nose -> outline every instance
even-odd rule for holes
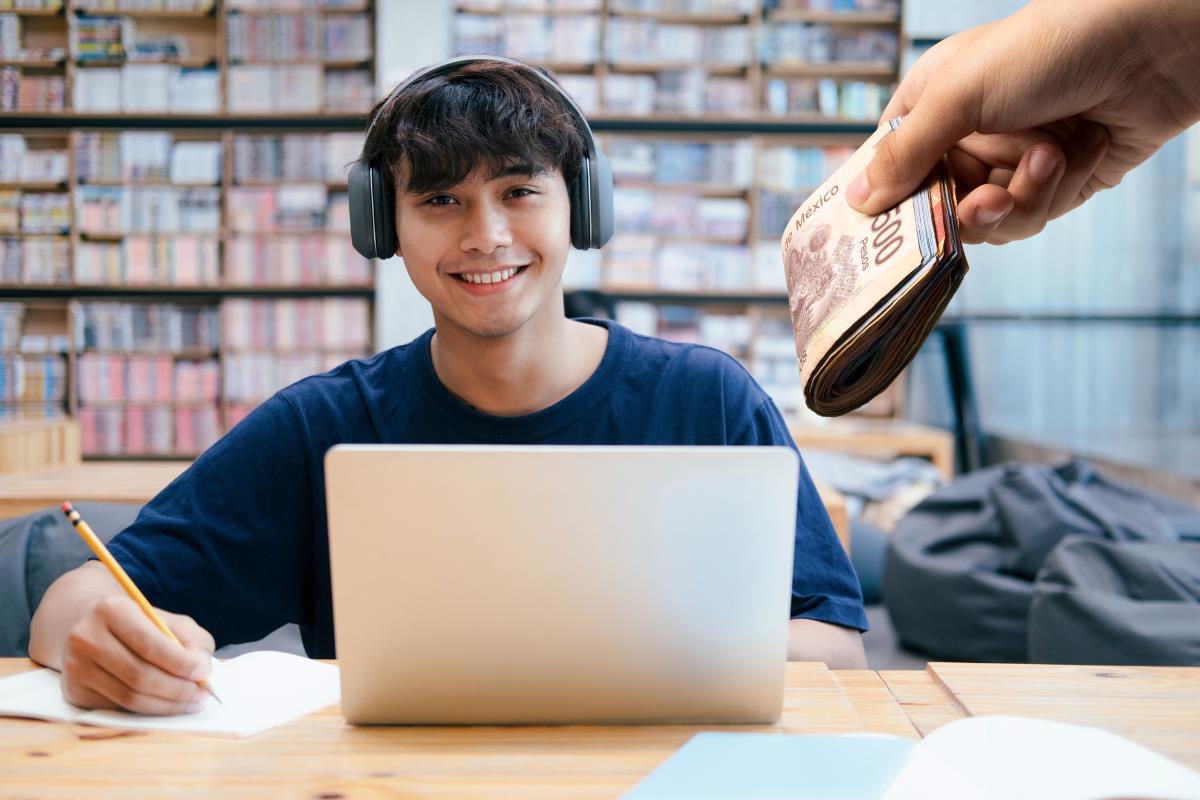
[[[460,246],[464,252],[476,252],[488,255],[498,248],[510,247],[512,243],[512,236],[507,216],[502,205],[489,199],[472,204],[464,218],[464,224]]]

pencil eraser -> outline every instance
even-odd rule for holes
[[[72,504],[68,501],[64,501],[61,506],[62,511],[66,514],[70,514],[73,509]]]

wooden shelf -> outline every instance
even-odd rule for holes
[[[32,68],[51,69],[58,68],[64,66],[66,61],[65,57],[58,59],[0,59],[0,67],[9,66]]]
[[[168,19],[202,19],[216,16],[215,4],[207,10],[176,10],[154,9],[96,9],[76,8],[75,13],[84,16],[123,16],[145,18]]]
[[[65,191],[68,187],[66,180],[59,182],[0,182],[0,190],[52,191],[57,190]]]
[[[179,66],[187,68],[197,68],[216,67],[218,63],[215,57],[196,57],[194,58],[180,58],[153,60],[143,59],[115,58],[108,59],[96,58],[74,58],[74,65],[85,70],[94,67],[120,67],[128,65],[156,65]]]
[[[64,6],[60,6],[56,8],[40,9],[24,9],[14,8],[8,9],[0,8],[0,13],[7,13],[27,17],[45,17],[64,16]]]
[[[747,288],[743,290],[717,290],[707,289],[685,290],[672,290],[639,286],[602,285],[597,290],[618,300],[642,300],[656,302],[677,302],[686,304],[721,303],[743,304],[752,303],[787,304],[787,295],[784,293]]]
[[[749,20],[751,14],[734,12],[664,12],[629,10],[609,9],[607,13],[612,18],[618,18],[653,21],[665,24],[726,25],[746,24]]]
[[[600,9],[546,8],[513,7],[495,8],[476,8],[467,3],[457,5],[456,12],[466,14],[481,16],[534,15],[543,16],[598,16],[602,13]]]
[[[652,74],[661,72],[682,71],[698,69],[710,75],[723,76],[740,76],[747,72],[749,64],[704,64],[698,63],[665,61],[663,62],[650,62],[634,63],[628,62],[607,64],[607,69],[611,72],[618,74]]]

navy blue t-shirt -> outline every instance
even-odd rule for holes
[[[615,323],[589,321],[606,326],[610,337],[599,367],[576,391],[548,408],[523,416],[499,417],[478,412],[454,397],[435,376],[430,353],[432,329],[412,342],[297,382],[262,404],[208,450],[142,510],[133,524],[112,540],[109,549],[155,606],[191,616],[212,634],[218,645],[256,640],[287,623],[298,623],[310,657],[335,657],[323,464],[325,452],[337,443],[651,445],[794,445],[778,409],[738,362],[718,350],[638,335]],[[791,614],[864,630],[867,626],[858,582],[805,467],[801,463]],[[393,518],[403,520],[403,509],[392,509]]]

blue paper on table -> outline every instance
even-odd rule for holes
[[[906,762],[915,742],[895,737],[800,735],[704,732],[693,736],[687,743],[624,796],[623,800],[714,800],[718,798],[811,800],[858,800],[881,797]]]

